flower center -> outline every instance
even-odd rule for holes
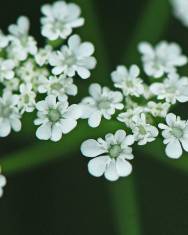
[[[55,83],[51,85],[51,89],[53,90],[57,90],[57,91],[62,89],[63,88],[62,84],[58,83]]]
[[[181,128],[175,127],[172,129],[172,133],[176,138],[180,139],[183,135],[183,130]]]
[[[24,102],[24,103],[28,104],[30,102],[30,98],[28,94],[25,94],[23,98]]]
[[[103,100],[98,103],[98,108],[101,109],[109,109],[110,107],[110,102],[107,100]]]
[[[133,88],[134,86],[133,81],[131,81],[130,79],[126,81],[126,87],[129,88]]]
[[[122,151],[121,147],[118,145],[113,145],[109,151],[110,157],[113,158],[117,158],[120,154]]]
[[[51,122],[57,122],[61,117],[60,112],[58,110],[54,109],[50,109],[48,113],[48,117]]]
[[[145,126],[140,125],[139,127],[139,131],[141,135],[146,135],[147,133],[144,127]]]
[[[76,62],[76,57],[72,54],[73,55],[68,55],[65,61],[66,61],[66,64],[70,66],[75,64]]]

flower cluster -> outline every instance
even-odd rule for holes
[[[121,177],[128,176],[132,171],[132,166],[130,163],[134,156],[132,153],[132,144],[145,145],[154,141],[160,134],[166,146],[166,156],[176,159],[182,156],[183,150],[188,151],[188,121],[181,120],[181,118],[172,113],[171,110],[177,102],[183,103],[188,101],[188,77],[178,75],[178,67],[183,66],[187,64],[187,57],[183,55],[180,46],[175,43],[170,43],[163,41],[158,44],[154,47],[147,42],[143,42],[138,45],[138,49],[141,54],[141,58],[143,63],[143,69],[136,65],[132,65],[128,68],[122,65],[117,67],[117,69],[110,75],[116,91],[111,91],[108,87],[101,88],[100,84],[92,84],[89,89],[90,96],[83,99],[81,103],[82,111],[82,118],[88,119],[88,122],[91,127],[98,127],[101,121],[101,118],[110,119],[116,114],[117,121],[121,122],[123,130],[117,130],[115,134],[107,134],[104,140],[100,138],[96,140],[92,139],[86,140],[81,147],[81,151],[84,156],[95,158],[89,161],[88,167],[89,173],[96,177],[104,175],[109,181],[114,181]]]
[[[36,131],[36,136],[42,140],[46,140],[59,141],[63,135],[68,133],[76,127],[77,121],[81,116],[81,110],[79,104],[70,104],[70,96],[75,96],[78,92],[76,82],[79,78],[84,79],[88,79],[91,75],[91,71],[96,67],[96,58],[93,56],[95,49],[92,43],[82,41],[79,35],[73,34],[73,30],[84,25],[84,18],[81,17],[81,8],[76,4],[59,1],[52,4],[47,4],[41,7],[41,11],[42,15],[41,20],[41,33],[45,38],[45,43],[43,47],[39,47],[35,38],[29,34],[30,24],[28,17],[20,16],[15,24],[9,25],[7,34],[0,30],[0,84],[1,88],[0,93],[0,137],[7,137],[12,131],[19,132],[22,127],[22,117],[27,113],[35,112],[36,117],[33,123],[39,127]],[[0,174],[0,197],[2,193],[2,188],[5,184],[4,178]]]
[[[81,114],[80,108],[78,104],[69,105],[69,97],[77,95],[78,90],[75,82],[78,78],[85,79],[89,78],[91,74],[91,70],[95,68],[96,64],[96,60],[93,54],[95,49],[92,43],[88,42],[82,42],[78,35],[72,35],[73,29],[84,25],[84,20],[81,16],[81,8],[75,4],[62,1],[58,1],[51,5],[48,4],[41,7],[41,11],[43,15],[41,19],[42,29],[41,34],[48,39],[43,48],[38,48],[36,39],[28,34],[30,25],[28,18],[24,16],[19,17],[16,24],[10,25],[8,29],[9,34],[4,34],[1,30],[0,35],[0,82],[2,89],[0,100],[0,137],[5,137],[9,135],[12,130],[17,132],[21,130],[22,125],[21,120],[24,114],[37,111],[37,116],[34,124],[39,126],[36,132],[36,136],[40,139],[57,141],[61,139],[62,135],[67,133],[74,129]]]

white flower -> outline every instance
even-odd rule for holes
[[[108,120],[112,118],[110,117],[115,113],[116,109],[119,110],[123,109],[124,105],[121,102],[123,101],[123,97],[121,93],[121,92],[116,91],[116,92],[111,91],[109,88],[105,87],[102,88],[99,84],[91,84],[89,88],[89,94],[92,96],[84,98],[81,103],[82,111],[82,118],[84,119],[88,119],[88,122],[89,126],[94,127],[98,127],[100,124],[102,116],[103,117]]]
[[[76,72],[82,79],[86,79],[90,77],[90,71],[88,70],[94,69],[96,65],[96,60],[95,58],[91,56],[94,52],[94,45],[88,42],[81,43],[81,39],[78,35],[74,35],[69,38],[68,42],[68,46],[63,46],[59,52],[51,54],[49,61],[50,65],[54,67],[56,67],[52,69],[52,73],[55,75],[59,75],[63,73],[68,76],[72,77],[76,75]]]
[[[131,108],[126,111],[127,112],[121,113],[119,114],[117,118],[119,121],[124,123],[127,127],[131,127],[134,122],[134,120],[133,122],[135,116],[139,116],[140,114],[144,112],[144,108],[140,106],[132,108]]]
[[[150,113],[155,117],[166,117],[167,114],[170,108],[170,104],[165,102],[166,103],[158,103],[151,101],[149,101],[145,109],[145,111]]]
[[[0,174],[0,199],[3,195],[3,189],[6,185],[7,181],[4,175]]]
[[[19,98],[18,107],[21,111],[21,113],[28,112],[32,112],[35,108],[35,102],[36,94],[37,93],[33,92],[32,88],[32,84],[28,83],[26,84],[21,84],[20,87],[20,93]]]
[[[43,48],[39,49],[36,55],[35,56],[35,60],[38,65],[41,66],[48,64],[50,55],[51,55],[52,51],[52,47],[48,45],[46,46],[44,47],[46,48]]]
[[[63,1],[58,1],[51,5],[47,4],[43,6],[41,10],[44,15],[45,16],[41,19],[42,27],[42,35],[46,37],[51,40],[55,40],[59,38],[66,39],[72,32],[73,28],[81,27],[84,23],[84,19],[80,18],[81,10],[79,6],[73,3],[67,3]]]
[[[187,153],[188,151],[188,122],[186,121],[181,120],[180,117],[172,113],[171,113],[166,116],[166,121],[167,125],[161,123],[160,125],[159,123],[159,128],[161,128],[163,130],[162,135],[164,138],[164,144],[166,144],[166,153],[168,157],[176,159],[180,158],[182,154],[182,147]]]
[[[105,178],[111,181],[116,181],[120,177],[125,177],[131,174],[132,170],[132,166],[128,160],[132,160],[134,157],[132,153],[132,149],[130,146],[134,143],[134,139],[132,135],[126,136],[126,132],[123,130],[119,130],[114,134],[116,135],[110,134],[105,135],[105,141],[101,138],[97,139],[99,140],[90,139],[84,142],[81,147],[81,151],[84,156],[94,158],[94,159],[90,160],[88,165],[88,169],[90,174],[96,177],[100,177],[104,174]]]
[[[171,0],[172,4],[174,8],[174,13],[176,17],[180,20],[181,20],[181,21],[184,25],[188,27],[188,14],[187,16],[188,8],[188,1],[186,0]]]
[[[163,76],[164,74],[175,71],[176,67],[185,65],[187,62],[187,57],[183,55],[181,49],[179,45],[175,43],[168,43],[164,41],[162,41],[153,48],[150,43],[144,42],[139,44],[139,50],[142,55],[142,59],[144,66],[145,73],[149,76],[153,76],[155,78],[159,78]]]
[[[13,35],[11,36],[10,37],[11,44],[10,47],[8,49],[8,54],[10,58],[20,61],[23,61],[27,59],[28,55],[34,55],[37,53],[37,49],[36,42],[33,37],[32,37],[28,35],[29,31],[29,21],[27,17],[23,16],[22,16],[18,18],[17,23],[17,24],[9,26],[9,32]]]
[[[11,128],[15,131],[17,132],[21,130],[21,126],[20,117],[19,111],[17,106],[19,98],[17,95],[14,95],[9,92],[10,91],[5,91],[2,97],[0,97],[0,137],[5,137],[9,135],[11,131]]]
[[[133,118],[133,122],[131,126],[131,127],[135,140],[138,141],[138,145],[144,145],[149,142],[153,142],[156,138],[158,135],[158,129],[154,126],[148,123],[147,124],[146,116],[143,112],[141,115],[135,116]]]
[[[174,104],[178,101],[182,103],[188,101],[188,79],[187,77],[179,78],[179,75],[172,73],[174,74],[169,74],[167,78],[161,83],[153,83],[150,88],[150,89],[153,94],[157,96],[157,99],[161,100],[164,99],[168,102]]]
[[[116,72],[115,70],[112,74],[112,79],[116,88],[120,88],[125,96],[127,96],[129,95],[138,97],[144,93],[144,90],[143,81],[138,77],[140,73],[140,70],[137,65],[132,65],[129,70],[124,66],[118,66]]]
[[[69,106],[68,102],[66,97],[61,97],[58,102],[56,98],[56,97],[51,95],[47,96],[45,100],[41,101],[36,104],[36,107],[38,111],[38,118],[34,121],[35,125],[40,125],[40,126],[37,130],[36,135],[39,139],[43,140],[47,140],[58,141],[62,138],[62,134],[66,134],[73,130],[76,126],[77,125],[77,121],[80,117],[80,110],[78,105],[73,105]]]
[[[43,77],[40,80],[40,84],[38,88],[38,91],[41,93],[46,93],[49,95],[61,96],[68,95],[75,96],[77,93],[77,86],[73,84],[73,79],[65,76],[66,75],[62,75],[58,77],[54,76],[50,76],[49,78]]]
[[[0,80],[3,81],[5,79],[9,80],[13,78],[14,76],[14,72],[15,64],[13,60],[7,59],[1,59],[0,57]]]
[[[2,31],[0,29],[0,49],[3,48],[7,47],[9,43],[9,37],[4,35]]]

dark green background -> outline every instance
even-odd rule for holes
[[[99,234],[118,235],[113,210],[109,188],[110,184],[103,179],[96,179],[88,175],[87,170],[87,160],[81,156],[78,149],[75,149],[75,154],[67,160],[63,160],[63,156],[59,160],[40,168],[8,177],[8,183],[3,199],[0,200],[0,235],[7,235],[94,235]],[[143,235],[188,235],[188,177],[184,174],[164,166],[146,156],[137,153],[134,163],[134,174],[138,204]],[[110,69],[113,70],[117,64],[122,63],[121,59],[126,45],[128,46],[133,32],[137,24],[148,1],[142,0],[95,0],[95,13],[100,23],[101,39],[105,40],[106,52],[110,60]],[[17,16],[23,14],[30,17],[32,25],[32,33],[42,44],[42,39],[39,34],[40,32],[39,20],[40,12],[40,6],[47,1],[39,0],[26,1],[20,0],[1,0],[0,17],[0,26],[4,31],[9,24],[15,22]],[[167,29],[161,36],[161,40],[178,41],[188,55],[188,29],[184,28],[180,23],[171,16]],[[34,141],[34,129],[32,137],[28,136],[20,137],[14,134],[7,138],[0,141],[0,149],[1,155],[20,149]],[[151,34],[155,32],[155,26],[154,24]],[[122,202],[126,204],[126,196]],[[124,187],[126,187],[126,179],[122,179],[125,182]],[[99,65],[104,61],[98,61]],[[88,4],[86,0],[84,4]]]

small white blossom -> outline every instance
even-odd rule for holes
[[[159,78],[163,76],[163,75],[167,73],[174,72],[176,69],[176,67],[182,66],[186,64],[187,62],[187,57],[183,55],[181,49],[179,45],[175,43],[168,43],[164,41],[162,41],[153,48],[150,43],[144,42],[139,44],[139,50],[142,55],[142,59],[144,66],[144,70],[147,75],[155,78]]]
[[[19,98],[17,95],[12,95],[9,91],[5,91],[2,97],[0,97],[0,137],[5,137],[9,135],[11,131],[11,128],[15,131],[17,132],[21,130],[21,126],[20,117],[21,119],[17,105],[18,104]]]
[[[41,93],[46,93],[49,95],[61,96],[68,95],[75,96],[77,93],[77,87],[74,83],[73,85],[73,79],[65,76],[66,75],[60,75],[59,77],[55,76],[50,76],[49,78],[43,77],[40,80],[40,84],[38,88],[38,91]]]
[[[116,181],[120,177],[125,177],[131,174],[132,170],[132,166],[128,160],[132,160],[134,157],[132,153],[132,149],[130,146],[134,144],[134,139],[132,135],[127,136],[125,130],[119,130],[114,134],[116,135],[110,134],[105,135],[105,141],[101,138],[97,139],[99,140],[90,139],[84,142],[81,147],[81,151],[84,156],[93,158],[95,159],[90,160],[88,165],[88,169],[90,174],[96,177],[100,177],[104,174],[105,178],[111,181]]]
[[[35,59],[36,63],[40,66],[44,66],[44,65],[48,64],[50,55],[51,55],[52,51],[52,47],[48,45],[46,46],[44,47],[46,48],[43,48],[39,49],[36,55],[35,54]]]
[[[18,108],[20,109],[21,113],[28,112],[32,112],[35,108],[35,102],[36,94],[32,89],[32,84],[28,83],[26,84],[21,84],[20,87],[20,93],[19,97]]]
[[[138,145],[144,145],[149,142],[153,142],[156,138],[158,135],[158,129],[154,126],[148,123],[147,124],[146,116],[143,112],[141,115],[135,116],[133,118],[133,122],[131,126],[131,127],[135,140],[138,141]]]
[[[188,151],[188,122],[186,121],[181,120],[180,117],[172,113],[171,113],[166,116],[166,121],[167,125],[161,123],[160,125],[159,123],[159,128],[163,130],[162,135],[164,138],[164,144],[166,144],[166,153],[168,157],[176,159],[180,158],[182,154],[182,147],[187,153]]]
[[[43,6],[41,10],[44,15],[45,16],[41,19],[42,27],[42,35],[46,37],[51,40],[56,40],[59,38],[66,39],[72,32],[73,28],[81,27],[84,23],[84,19],[80,18],[81,10],[79,6],[73,3],[67,3],[63,1],[58,1],[51,5],[47,4]]]
[[[129,95],[138,97],[144,93],[144,89],[143,82],[139,77],[140,71],[139,67],[136,65],[132,65],[129,70],[124,66],[118,66],[116,70],[112,74],[112,78],[115,87],[121,89],[124,95],[127,96]]]
[[[89,94],[92,96],[84,98],[81,103],[82,111],[82,118],[84,119],[88,119],[88,122],[89,126],[94,127],[98,127],[100,124],[102,116],[103,117],[108,120],[112,118],[110,117],[115,113],[116,109],[119,110],[123,109],[124,105],[121,102],[123,101],[123,97],[121,93],[121,92],[116,91],[116,92],[110,90],[109,88],[105,87],[102,88],[99,84],[91,84],[89,88]]]
[[[36,135],[39,139],[43,140],[47,140],[58,141],[62,138],[62,134],[66,134],[73,130],[76,126],[78,121],[76,120],[80,118],[80,110],[78,105],[73,105],[69,106],[68,102],[66,97],[61,97],[58,102],[56,98],[56,97],[51,95],[47,96],[45,100],[41,101],[39,101],[36,105],[36,107],[38,111],[38,118],[34,121],[35,125],[40,125],[40,126],[37,130]]]
[[[170,104],[165,102],[166,103],[160,103],[162,102],[157,103],[152,101],[149,101],[145,109],[145,111],[150,113],[155,117],[166,117],[167,114],[170,108]]]
[[[139,116],[140,114],[144,112],[144,108],[140,106],[132,108],[130,108],[125,112],[119,114],[117,118],[119,121],[124,123],[127,127],[131,127],[132,125],[133,123],[134,125],[134,121],[133,121],[135,116]]]
[[[188,27],[188,13],[187,15],[188,9],[188,1],[186,0],[171,0],[172,4],[174,8],[174,13],[177,18],[187,27]]]
[[[28,35],[29,31],[29,26],[30,26],[28,18],[24,16],[18,17],[17,24],[9,26],[9,31],[12,35],[10,38],[11,44],[8,50],[8,53],[9,57],[19,61],[23,61],[27,59],[28,55],[34,55],[37,53],[37,49],[36,42],[33,37]]]
[[[9,80],[13,78],[14,76],[14,72],[15,64],[13,60],[7,59],[1,59],[0,57],[0,80],[3,81],[5,79]]]
[[[3,195],[3,191],[5,191],[3,189],[6,185],[7,181],[4,175],[0,174],[0,199]],[[0,171],[1,173],[1,168]]]
[[[161,100],[165,99],[167,103],[168,102],[174,104],[176,103],[176,101],[183,103],[188,101],[188,78],[186,77],[180,78],[179,75],[172,73],[173,74],[169,74],[168,76],[163,82],[159,83],[153,83],[150,88],[151,92],[158,97],[156,98],[160,100]]]
[[[90,70],[95,68],[96,64],[96,60],[95,58],[91,56],[94,52],[94,45],[88,42],[81,43],[81,39],[78,35],[74,35],[69,38],[68,42],[68,46],[63,46],[59,52],[51,54],[49,61],[50,65],[54,67],[51,72],[55,75],[59,75],[63,73],[68,76],[72,77],[76,75],[76,73],[83,79],[85,79],[89,78],[91,74]]]

